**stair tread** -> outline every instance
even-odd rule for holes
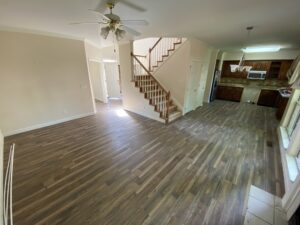
[[[158,84],[156,83],[148,85],[142,85],[139,87],[143,87],[154,86],[158,86]]]
[[[155,92],[162,92],[162,90],[161,89],[158,89],[154,90],[150,90],[145,93],[147,93],[152,92],[150,93]]]
[[[164,95],[159,95],[151,97],[151,99],[159,98],[164,97],[166,96]]]
[[[175,111],[169,114],[169,116],[173,116],[179,114],[181,115],[181,111],[177,111],[179,110]]]

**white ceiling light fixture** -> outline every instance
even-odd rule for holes
[[[251,53],[268,52],[278,52],[281,48],[281,46],[274,45],[272,46],[257,46],[242,48],[242,51],[245,53]]]
[[[245,55],[244,53],[243,53],[238,65],[234,64],[231,64],[230,66],[231,72],[241,72],[245,71],[248,72],[252,69],[252,66],[242,66],[244,65]],[[253,29],[254,27],[252,26],[247,27],[246,29],[248,32],[248,40],[250,36],[250,33]]]

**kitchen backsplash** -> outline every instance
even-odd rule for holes
[[[284,80],[271,79],[261,80],[254,80],[239,78],[230,78],[224,77],[226,78],[221,78],[220,83],[240,84],[244,85],[267,86],[283,87],[287,87],[288,86],[288,82]]]

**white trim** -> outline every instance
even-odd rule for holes
[[[84,41],[85,42],[90,45],[98,49],[98,50],[102,50],[100,49],[103,48],[103,47],[85,38],[83,39]]]
[[[290,141],[287,131],[285,127],[280,126],[279,128],[280,132],[280,138],[282,142],[282,144],[285,150],[287,150],[289,146]]]
[[[59,33],[51,32],[46,31],[29,29],[17,27],[6,26],[0,25],[0,31],[10,32],[21,33],[37,35],[41,36],[45,36],[50,37],[67,39],[72,40],[80,41],[84,42],[84,38],[79,37],[71,35],[63,34]]]
[[[300,202],[300,177],[298,176],[292,186],[289,190],[286,190],[286,192],[282,199],[282,205],[284,209],[287,213],[287,219],[289,220],[294,213],[298,207]]]
[[[1,130],[0,131],[0,181],[1,179],[0,186],[0,219],[0,225],[3,225],[3,194],[3,170],[3,165],[4,145],[4,139]]]
[[[283,172],[284,180],[285,191],[288,192],[292,186],[293,182],[290,179],[289,174],[288,167],[286,159],[286,150],[283,145],[282,135],[281,132],[280,127],[278,127],[277,132],[278,137],[279,141],[279,146],[281,159]]]
[[[159,117],[159,113],[157,111],[156,114],[157,112],[157,117],[153,116],[149,114],[143,113],[145,112],[140,112],[138,113],[127,107],[124,107],[123,105],[123,109],[130,112],[146,118],[150,119],[163,123],[165,123],[165,120],[164,120]]]
[[[34,130],[37,129],[54,125],[61,123],[66,122],[77,119],[93,115],[95,115],[95,112],[89,112],[91,113],[87,113],[79,115],[69,117],[53,121],[45,123],[35,125],[28,127],[23,128],[12,131],[6,132],[4,132],[4,135],[5,137],[21,133]]]
[[[296,180],[298,173],[298,169],[296,159],[295,157],[291,156],[288,154],[285,155],[286,159],[287,165],[289,177],[292,182],[294,182]]]

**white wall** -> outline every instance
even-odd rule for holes
[[[125,43],[119,45],[119,58],[120,62],[122,93],[123,107],[124,109],[141,115],[161,122],[165,122],[159,118],[159,113],[154,111],[154,107],[149,105],[149,101],[145,99],[143,94],[139,92],[139,89],[135,87],[133,82],[131,82],[132,74],[132,68],[131,57],[130,53],[132,52],[132,43]]]
[[[145,56],[149,54],[149,49],[152,48],[159,38],[144,38],[146,39],[137,40],[133,42],[133,51],[135,55],[141,55]]]
[[[8,32],[0,32],[0,106],[0,127],[5,135],[13,134],[55,123],[92,114],[94,110],[86,59],[84,42],[81,41],[37,35],[31,34]]]

